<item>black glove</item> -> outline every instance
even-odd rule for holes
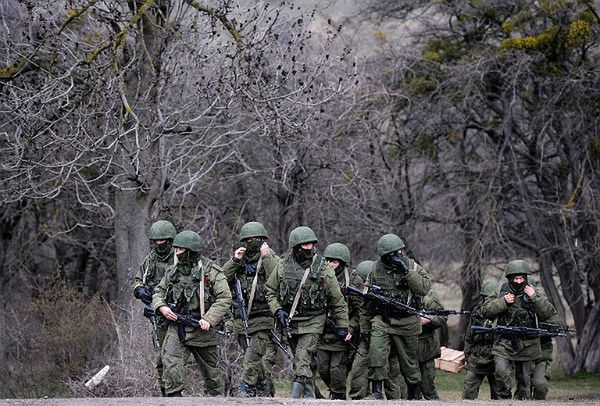
[[[408,259],[398,256],[392,256],[391,259],[391,267],[398,271],[403,275],[405,275],[409,272]]]
[[[134,296],[138,299],[139,299],[145,304],[150,304],[152,301],[152,294],[149,288],[145,286],[138,286],[134,291]]]
[[[153,309],[150,304],[147,304],[144,308],[144,309],[143,313],[144,317],[149,318],[155,317],[155,314]]]
[[[345,339],[345,338],[348,334],[348,328],[339,328],[338,327],[337,334],[340,338]]]
[[[361,340],[367,343],[371,342],[370,341],[370,337],[371,335],[370,331],[365,331],[360,333]]]
[[[289,314],[286,312],[281,308],[280,308],[276,311],[275,316],[276,318],[278,323],[283,327],[287,327],[288,323]]]

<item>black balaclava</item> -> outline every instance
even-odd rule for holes
[[[158,244],[157,245],[156,240],[151,240],[151,245],[152,247],[160,257],[165,257],[170,251],[172,247],[172,240],[168,239],[163,243],[162,244]]]
[[[186,251],[178,255],[177,256],[178,266],[178,270],[183,274],[189,274],[192,268],[198,261],[199,257],[199,253],[186,249]]]
[[[259,240],[255,241],[248,241],[244,242],[244,247],[246,248],[245,257],[249,262],[253,262],[257,261],[259,256],[260,256],[260,249],[264,241],[262,240]]]
[[[296,262],[303,268],[308,268],[312,264],[313,258],[315,254],[314,246],[310,249],[303,249],[300,244],[293,248],[293,256]]]
[[[522,293],[527,284],[527,279],[525,275],[511,275],[509,280],[508,282],[511,289],[513,291],[518,294],[518,293]],[[515,283],[514,280],[516,276],[522,276],[525,280],[521,283]]]

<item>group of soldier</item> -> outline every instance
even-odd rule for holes
[[[315,382],[317,372],[327,387],[329,399],[437,399],[434,359],[440,356],[440,342],[436,331],[446,323],[448,315],[456,312],[445,310],[433,289],[427,271],[407,254],[404,242],[396,234],[385,234],[377,243],[378,260],[361,262],[354,271],[350,268],[351,256],[348,247],[340,243],[329,244],[321,255],[315,250],[319,239],[309,227],[297,227],[289,234],[289,253],[279,258],[269,246],[267,232],[260,222],[248,222],[241,227],[238,247],[222,268],[212,260],[203,256],[201,237],[194,231],[177,232],[171,222],[161,220],[151,225],[149,237],[152,248],[135,279],[134,296],[146,303],[145,314],[154,322],[156,363],[159,387],[163,396],[181,396],[184,389],[186,361],[193,354],[203,379],[205,395],[224,396],[224,383],[218,363],[223,321],[230,313],[232,329],[244,351],[243,372],[239,386],[240,396],[274,396],[275,391],[271,375],[279,350],[289,355],[293,362],[292,398],[322,396]],[[546,398],[548,366],[552,358],[552,341],[538,335],[496,335],[493,328],[504,326],[530,327],[539,331],[539,321],[561,324],[556,312],[545,296],[526,281],[531,272],[526,262],[517,260],[509,263],[505,269],[506,282],[500,286],[494,282],[485,283],[481,291],[481,303],[471,311],[471,326],[488,327],[482,335],[469,328],[465,344],[467,367],[463,397],[475,400],[484,377],[488,377],[492,399],[511,399],[511,372],[514,367],[517,377],[516,399],[526,399],[532,397],[531,380],[535,383],[532,395],[537,398]]]

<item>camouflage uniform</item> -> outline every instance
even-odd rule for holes
[[[383,383],[389,376],[389,364],[388,359],[393,347],[400,365],[400,370],[407,385],[407,399],[415,399],[418,393],[418,388],[421,380],[420,371],[417,358],[418,354],[418,336],[422,331],[419,316],[389,310],[389,322],[385,321],[383,315],[387,310],[372,303],[362,307],[363,313],[361,317],[361,331],[370,331],[369,364],[369,379],[372,383],[370,399],[383,399],[382,391]],[[380,286],[382,295],[402,302],[416,308],[422,308],[422,297],[428,293],[431,284],[427,271],[413,260],[403,255],[402,250],[405,246],[401,239],[393,234],[387,234],[380,238],[378,245],[378,253],[381,258],[375,264],[367,279],[367,286]]]
[[[487,298],[482,308],[483,316],[490,319],[496,319],[497,324],[518,327],[537,327],[538,319],[547,319],[553,314],[553,307],[545,296],[537,290],[531,299],[520,289],[515,289],[512,285],[515,276],[524,276],[532,274],[526,261],[516,260],[509,262],[504,273],[509,282],[503,284],[497,298],[491,297]],[[514,363],[518,390],[513,396],[517,399],[529,399],[530,392],[531,375],[533,371],[533,361],[541,357],[541,350],[539,338],[511,336],[512,337],[496,337],[491,354],[495,355],[495,375],[497,384],[498,394],[501,399],[510,399],[512,387],[511,382],[511,364]],[[509,292],[515,294],[515,301],[511,304],[507,303],[503,296]]]
[[[553,358],[553,342],[552,337],[540,337],[541,356],[535,360],[531,383],[532,387],[532,398],[538,400],[545,400],[548,392],[548,384],[550,377],[550,368]],[[562,322],[555,309],[553,315],[547,319],[540,321],[562,325]]]
[[[172,241],[176,234],[175,227],[168,221],[161,220],[154,223],[150,229],[149,238],[151,242],[152,248],[151,252],[144,258],[140,272],[135,274],[134,291],[134,296],[140,300],[142,292],[145,288],[150,297],[142,299],[148,304],[152,300],[151,296],[155,288],[163,277],[166,271],[167,267],[173,264],[174,256],[174,251],[172,247]],[[159,316],[156,319],[156,325],[159,347],[154,349],[155,361],[159,386],[161,390],[161,394],[165,396],[164,386],[162,378],[163,372],[163,366],[161,354],[161,349],[168,326],[167,320]],[[156,240],[166,240],[165,244],[155,244]]]
[[[177,264],[168,268],[164,277],[155,289],[152,306],[157,314],[163,306],[173,305],[177,313],[190,315],[197,319],[204,319],[213,327],[219,324],[231,304],[231,294],[223,271],[211,260],[200,255],[201,245],[199,235],[191,231],[184,231],[176,235],[172,246],[186,248],[185,252],[177,257]],[[191,353],[196,360],[204,380],[204,393],[213,396],[224,395],[224,385],[218,364],[220,339],[218,334],[212,330],[203,331],[198,327],[184,326],[184,336],[180,341],[177,322],[169,324],[162,350],[164,368],[163,377],[167,396],[180,396],[184,387],[185,363]],[[201,295],[204,296],[204,314],[202,314]]]
[[[496,297],[497,283],[494,281],[489,281],[483,284],[480,294],[481,302],[472,309],[469,325],[466,331],[464,352],[467,364],[467,370],[464,382],[463,398],[473,400],[478,398],[479,389],[483,380],[487,377],[490,388],[491,399],[495,400],[499,398],[496,387],[494,358],[492,351],[494,340],[493,334],[481,334],[473,335],[471,331],[471,326],[476,326],[491,327],[491,321],[483,316],[481,310],[484,300],[489,296]]]
[[[443,316],[430,316],[431,322],[422,325],[422,331],[418,338],[418,359],[421,376],[420,391],[424,398],[428,400],[432,400],[439,399],[434,383],[435,377],[435,364],[434,359],[441,356],[441,349],[438,329],[447,324],[447,317]],[[423,299],[423,305],[425,309],[437,310],[444,309],[438,296],[432,289]]]
[[[298,227],[290,232],[289,243],[291,252],[279,262],[266,283],[268,301],[272,312],[280,324],[289,322],[291,336],[289,343],[294,355],[294,381],[292,385],[292,397],[297,398],[301,396],[314,397],[313,362],[316,355],[319,336],[323,330],[328,309],[338,329],[348,329],[348,308],[339,287],[334,271],[324,257],[318,255],[311,249],[303,249],[301,245],[318,242],[314,233],[309,227]],[[300,299],[295,313],[288,316],[297,291],[306,269],[310,270],[301,291]]]
[[[244,370],[240,387],[240,393],[245,396],[257,396],[274,395],[274,386],[272,380],[272,367],[276,361],[277,349],[270,339],[268,334],[275,324],[267,301],[265,283],[280,259],[271,251],[266,255],[261,255],[260,246],[269,237],[261,223],[254,222],[245,223],[240,232],[240,241],[245,242],[246,248],[246,255],[240,260],[233,258],[226,262],[223,268],[229,284],[233,288],[236,278],[240,281],[245,307],[249,308],[250,296],[254,287],[255,292],[252,301],[252,305],[248,314],[248,333],[251,338],[249,348],[245,339],[243,324],[240,315],[239,309],[234,309],[234,317],[233,330],[238,336],[238,341],[244,350]],[[247,241],[251,239],[257,239],[257,241]]]
[[[336,332],[326,326],[319,342],[317,354],[317,364],[320,376],[329,389],[331,399],[346,399],[346,384],[348,369],[352,362],[353,354],[350,354],[348,346]],[[326,248],[323,255],[327,260],[336,260],[341,262],[335,270],[338,285],[345,297],[349,313],[349,330],[353,336],[352,340],[354,345],[358,345],[360,313],[359,312],[363,301],[357,296],[346,296],[346,287],[351,286],[361,291],[363,290],[363,281],[356,272],[348,271],[347,266],[350,261],[350,251],[345,245],[338,243],[333,243]]]

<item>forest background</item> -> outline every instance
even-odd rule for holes
[[[505,262],[525,257],[564,321],[577,329],[575,337],[556,340],[563,373],[600,372],[600,30],[599,1],[463,1],[385,0],[358,2],[188,0],[6,0],[0,3],[0,390],[2,397],[73,393],[79,382],[110,360],[120,378],[111,395],[144,395],[152,391],[149,327],[132,295],[133,276],[149,249],[147,234],[151,222],[168,218],[178,230],[193,229],[203,237],[205,255],[223,264],[236,246],[240,226],[247,221],[261,221],[269,231],[271,247],[285,254],[289,230],[304,224],[316,231],[321,251],[330,242],[344,242],[352,251],[353,265],[375,256],[377,238],[388,231],[402,235],[414,256],[426,265],[437,285],[462,294],[451,298],[464,310],[474,306],[484,279],[501,277]],[[467,320],[464,316],[453,326],[447,345],[460,350]]]

